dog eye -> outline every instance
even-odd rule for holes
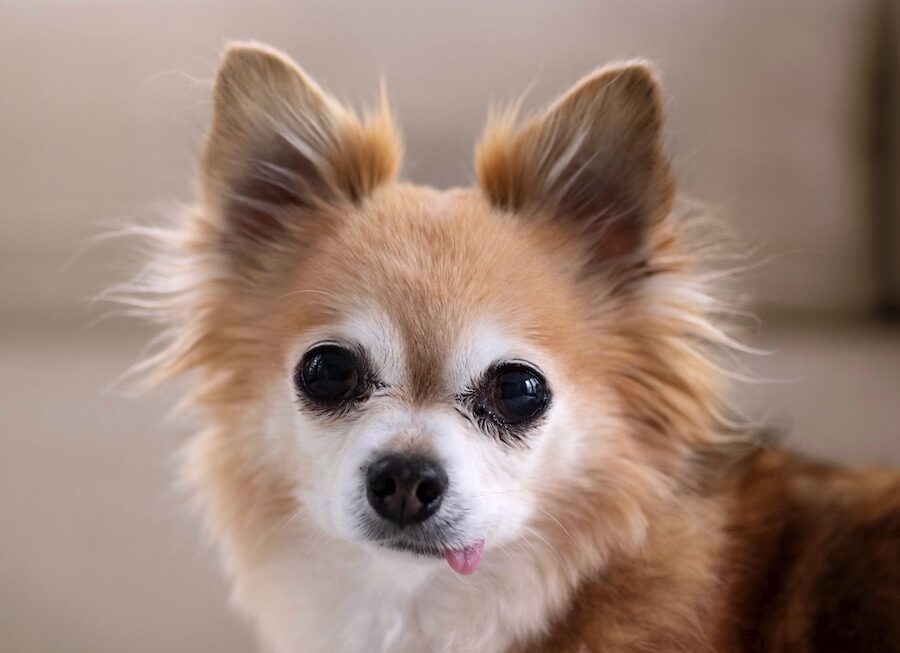
[[[312,349],[304,355],[295,373],[295,382],[297,389],[314,402],[324,404],[337,404],[353,398],[360,392],[363,376],[357,356],[349,350],[335,345],[323,345]]]
[[[545,410],[549,396],[544,379],[534,369],[518,364],[509,364],[499,368],[491,382],[489,396],[489,410],[495,417],[499,417],[505,424],[520,424],[533,420]]]

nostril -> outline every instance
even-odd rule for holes
[[[366,482],[370,496],[380,500],[384,500],[398,492],[399,474],[402,471],[400,461],[397,456],[386,456],[377,460],[370,465],[366,473]]]
[[[396,480],[391,476],[384,476],[373,480],[370,484],[370,488],[373,493],[380,498],[384,498],[394,494],[396,491]]]
[[[416,498],[425,506],[429,505],[442,495],[444,490],[443,483],[437,480],[425,480],[420,482],[416,490]]]

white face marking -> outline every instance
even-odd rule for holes
[[[439,544],[456,549],[484,538],[489,546],[517,538],[534,509],[534,489],[541,481],[533,478],[536,468],[544,462],[549,439],[543,436],[565,418],[561,397],[556,393],[543,420],[527,433],[521,446],[506,445],[465,416],[466,407],[451,400],[444,404],[411,405],[401,397],[407,380],[405,353],[401,332],[387,315],[368,309],[353,313],[339,324],[302,335],[285,364],[286,395],[293,411],[292,432],[303,465],[300,498],[323,531],[345,540],[366,543],[371,521],[380,519],[368,504],[364,474],[367,467],[378,455],[410,449],[425,451],[445,469],[449,482],[441,507],[432,519]],[[360,346],[374,371],[387,388],[351,409],[347,415],[326,418],[296,401],[292,372],[305,351],[323,341]],[[446,374],[448,386],[461,393],[496,363],[510,360],[526,361],[540,369],[554,389],[556,376],[553,362],[546,354],[504,332],[501,326],[484,320],[461,330],[439,373]]]

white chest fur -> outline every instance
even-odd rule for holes
[[[538,570],[526,551],[488,550],[481,568],[473,576],[463,577],[454,574],[443,561],[417,559],[408,554],[363,550],[347,543],[311,543],[252,570],[238,570],[236,600],[258,625],[263,640],[274,653],[407,653],[454,652],[503,653],[516,639],[542,630],[548,619],[548,605],[559,605],[563,592]]]

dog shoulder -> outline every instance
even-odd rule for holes
[[[759,454],[734,486],[735,496],[730,532],[733,544],[730,557],[723,561],[733,582],[731,613],[723,621],[733,623],[736,649],[750,653],[788,651],[824,653],[900,652],[900,474],[881,470],[839,470],[778,452]]]
[[[625,653],[650,650],[696,651],[710,650],[724,653],[899,653],[900,645],[900,474],[886,471],[847,471],[811,462],[783,451],[762,451],[731,467],[706,495],[685,497],[691,509],[671,511],[672,523],[634,559],[614,561],[602,574],[583,580],[571,606],[545,639],[521,650],[531,653],[588,653],[594,651]]]

